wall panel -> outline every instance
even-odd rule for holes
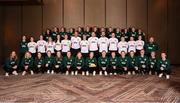
[[[62,0],[43,0],[44,3],[43,8],[43,18],[42,16],[43,20],[43,30],[45,30],[47,28],[51,28],[55,26],[60,27],[61,27],[63,23],[62,18],[63,20],[62,15],[63,12],[62,11],[63,5],[62,7],[63,3],[62,5]]]
[[[126,27],[126,0],[106,0],[106,26],[108,27],[112,26],[110,27],[119,27],[123,28]]]
[[[21,8],[18,6],[8,6],[4,7],[4,14],[2,15],[6,16],[4,18],[4,28],[2,29],[4,29],[3,33],[4,31],[3,42],[4,40],[3,46],[3,54],[4,52],[3,56],[4,56],[3,58],[7,57],[12,50],[14,50],[18,52],[19,52],[19,43],[21,35]]]
[[[167,0],[148,0],[148,26],[149,36],[154,36],[156,40],[160,47],[159,53],[161,51],[167,51],[167,43],[168,45],[167,39],[168,41],[167,34]]]
[[[147,0],[127,0],[127,27],[133,27],[140,28],[145,32],[147,33]],[[148,0],[150,1],[152,0]]]
[[[105,26],[105,0],[85,0],[85,26],[89,25],[92,26]]]
[[[23,34],[25,34],[33,36],[37,39],[41,33],[42,31],[42,10],[41,6],[23,6],[22,11],[23,15],[22,13],[22,19],[23,17],[22,21],[23,23],[22,22],[23,27],[22,25]]]
[[[79,26],[84,26],[84,0],[64,0],[64,26],[68,28],[72,27],[76,27],[75,28]]]

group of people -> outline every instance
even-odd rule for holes
[[[82,74],[83,75],[88,75],[92,74],[94,77],[96,74],[103,75],[113,75],[126,74],[131,75],[139,74],[143,75],[147,74],[152,75],[152,74],[157,75],[161,78],[164,74],[167,79],[171,78],[170,77],[171,70],[170,63],[165,52],[162,52],[160,58],[156,58],[156,51],[158,50],[158,46],[155,42],[153,37],[151,37],[146,42],[146,37],[144,33],[139,29],[131,28],[127,29],[111,28],[102,28],[92,27],[88,27],[84,28],[78,27],[78,29],[70,28],[68,32],[63,26],[60,31],[57,27],[53,28],[53,32],[48,28],[44,34],[39,36],[39,40],[35,41],[33,37],[30,37],[30,41],[28,43],[26,35],[22,36],[22,40],[20,43],[20,58],[18,58],[16,52],[12,51],[9,58],[6,61],[4,68],[6,73],[5,74],[7,77],[10,74],[18,75],[19,72],[22,71],[22,76],[29,72],[32,76],[35,73],[48,73],[46,74],[62,73],[74,75]]]

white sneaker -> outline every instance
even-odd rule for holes
[[[110,73],[110,75],[113,75],[113,73]]]
[[[74,72],[72,70],[71,75],[74,75]]]
[[[131,75],[131,72],[129,70],[128,75]]]
[[[53,71],[52,69],[51,74],[54,74],[54,70]]]
[[[105,72],[104,70],[104,75],[107,76],[108,75],[106,70]]]
[[[50,70],[49,71],[48,69],[47,74],[50,74]]]
[[[5,73],[5,76],[8,77],[9,77],[9,73]]]
[[[149,75],[152,75],[152,73],[153,72],[149,71]]]
[[[170,75],[166,75],[166,79],[170,79]]]
[[[34,73],[31,69],[31,72],[30,70],[32,76]]]
[[[114,73],[114,75],[117,75],[117,73]]]
[[[75,71],[75,75],[79,74],[78,73],[78,71]]]
[[[84,70],[82,73],[83,77],[85,74]]]
[[[89,71],[86,71],[86,76],[89,76]]]
[[[17,71],[13,71],[12,74],[14,75],[18,75]]]
[[[132,74],[135,75],[136,74],[134,70]]]
[[[23,77],[26,73],[26,71],[23,71],[22,75]]]
[[[69,75],[69,71],[66,71],[66,75]]]
[[[93,71],[93,76],[97,75],[96,74],[96,71]]]
[[[99,75],[102,75],[102,71],[101,72],[100,70]]]
[[[164,75],[162,74],[163,73],[159,74],[159,78],[160,78]]]

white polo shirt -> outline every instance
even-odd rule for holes
[[[72,48],[75,49],[80,49],[80,44],[81,38],[79,37],[73,37],[75,36],[71,37]]]
[[[109,41],[109,50],[112,51],[117,51],[118,43],[118,39],[116,38],[110,38]]]
[[[128,44],[126,41],[122,42],[121,40],[118,44],[118,52],[121,53],[122,51],[126,51],[124,52],[127,53],[128,45]]]
[[[36,42],[29,42],[28,45],[28,51],[31,53],[36,53],[36,46],[37,46]]]
[[[71,43],[71,41],[69,40],[62,40],[61,42],[62,48],[62,52],[66,52],[70,51]]]
[[[46,51],[46,46],[47,42],[44,40],[38,40],[37,43],[37,51],[41,53],[45,53]]]
[[[81,53],[89,53],[89,42],[86,40],[82,40],[80,43],[81,49]]]
[[[108,52],[109,39],[106,37],[100,37],[98,41],[99,48],[99,52],[105,51]]]

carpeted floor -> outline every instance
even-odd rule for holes
[[[36,74],[32,76],[31,75],[21,76],[22,75],[6,77],[3,75],[0,76],[0,102],[42,102],[55,102],[59,103],[64,102],[68,103],[75,102],[81,102],[83,103],[88,102],[92,103],[97,102],[95,103],[106,102],[180,102],[180,66],[178,67],[173,67],[173,71],[170,80],[166,80],[165,78],[159,78],[156,76],[148,76],[150,75],[142,76],[133,75],[127,76],[129,75],[107,76],[108,77],[102,76],[80,76],[82,75],[74,76],[67,76],[60,74],[49,75],[45,74]]]

